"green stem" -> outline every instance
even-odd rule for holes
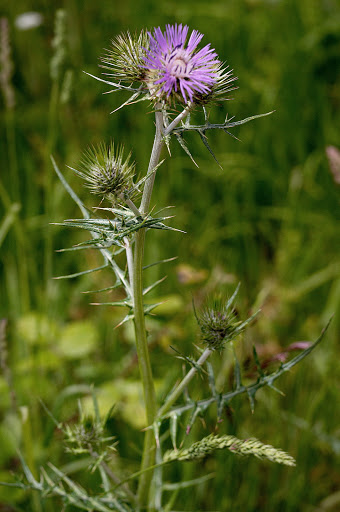
[[[115,486],[110,490],[114,493],[117,489],[125,484],[130,481],[138,477],[144,473],[147,472],[152,472],[153,470],[165,465],[169,463],[169,461],[165,461],[167,462],[162,462],[158,464],[155,464],[147,468],[134,473],[122,480]]]
[[[138,217],[140,216],[140,211],[138,209],[130,199],[125,199],[126,204],[127,204],[134,214]]]
[[[133,275],[134,270],[133,263],[133,255],[132,248],[130,240],[126,237],[125,236],[124,240],[126,255],[128,271],[129,280],[131,297],[133,297],[133,286],[134,282]],[[128,288],[127,291],[128,293]]]
[[[134,318],[136,342],[139,366],[143,388],[147,424],[152,426],[156,413],[156,398],[149,355],[145,322],[143,296],[143,280],[142,276],[145,236],[145,229],[140,229],[136,235],[134,260],[133,269],[133,290]],[[139,482],[138,491],[138,502],[141,507],[147,507],[148,497],[152,476],[152,471],[144,471],[149,467],[154,465],[155,455],[155,442],[154,435],[152,430],[148,430],[145,435],[142,461],[141,466],[142,475]],[[156,132],[148,169],[148,173],[158,165],[163,144],[163,120],[161,111],[156,111]],[[148,212],[155,178],[155,174],[152,174],[145,182],[143,194],[140,209],[142,215]]]
[[[137,232],[135,240],[135,249],[132,275],[133,279],[131,286],[133,290],[134,321],[135,327],[136,344],[140,371],[143,388],[146,417],[148,425],[152,425],[155,419],[157,409],[155,392],[149,355],[145,322],[143,298],[143,280],[142,275],[145,238],[145,229],[142,229]],[[152,172],[157,166],[160,160],[160,156],[164,143],[163,114],[161,110],[160,105],[156,105],[155,122],[156,120],[156,131],[151,155],[148,168],[148,174],[151,173],[150,177],[145,181],[142,199],[139,211],[141,215],[147,214],[149,210],[156,172]],[[153,473],[154,472],[146,470],[155,464],[155,439],[153,429],[148,429],[145,434],[143,452],[141,467],[141,476],[138,487],[138,502],[141,507],[148,508],[148,496]],[[168,134],[189,114],[189,106],[166,128],[166,134]]]
[[[187,386],[197,372],[197,366],[201,367],[211,354],[213,350],[207,348],[202,354],[196,363],[195,367],[192,367],[188,373],[182,380],[176,388],[174,389],[158,412],[157,418],[160,418],[168,412],[177,399],[181,394]]]
[[[34,455],[34,447],[33,436],[32,432],[31,419],[29,413],[29,407],[25,406],[21,406],[20,410],[22,429],[22,435],[24,451],[24,457],[27,463],[28,467],[30,467],[33,475],[37,480],[39,471],[38,471]],[[39,496],[34,492],[31,499],[32,509],[31,507],[32,512],[42,512],[42,505]]]
[[[185,119],[185,117],[189,114],[191,106],[191,104],[189,104],[172,122],[168,125],[164,131],[164,136],[165,136],[169,135],[172,131],[181,121]]]

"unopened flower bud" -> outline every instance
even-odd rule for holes
[[[102,67],[105,69],[110,70],[109,76],[113,76],[114,78],[124,82],[130,82],[142,81],[145,79],[146,71],[144,65],[144,58],[146,54],[146,50],[149,45],[149,40],[147,32],[143,30],[138,37],[137,35],[132,36],[129,32],[120,34],[111,43],[111,47],[101,59],[104,65]]]
[[[107,147],[102,143],[96,148],[92,148],[85,153],[80,165],[80,170],[73,170],[85,180],[87,186],[92,193],[104,197],[113,202],[128,192],[133,183],[134,169],[134,164],[130,163],[131,154],[129,154],[124,162],[123,155],[124,149],[121,145],[116,151],[113,142]]]
[[[233,305],[234,300],[238,292],[239,286],[238,286],[230,299],[226,300],[221,297],[211,299],[207,305],[199,312],[195,312],[197,321],[201,330],[201,340],[212,350],[221,350],[225,344],[230,342],[236,338],[256,316],[257,312],[243,322],[237,320]]]

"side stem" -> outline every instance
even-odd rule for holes
[[[182,380],[169,396],[163,405],[158,411],[157,418],[160,418],[168,412],[177,399],[181,394],[197,372],[197,367],[201,367],[211,354],[212,350],[208,348],[205,350],[197,361],[195,367],[192,367],[188,373]]]

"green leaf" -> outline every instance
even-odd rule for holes
[[[101,270],[108,267],[108,263],[104,265],[91,269],[79,272],[72,274],[61,276],[53,277],[53,279],[58,280],[62,279],[66,279],[78,277],[84,275]]]
[[[139,91],[140,90],[132,87],[125,86],[119,83],[115,83],[101,78],[84,71],[83,71],[85,74],[93,78],[106,84],[110,85],[114,87],[118,90],[123,90],[130,91],[135,93]]]
[[[177,449],[176,441],[177,433],[178,422],[178,418],[177,414],[174,414],[170,416],[170,428],[169,426],[171,441],[172,441],[173,449]]]
[[[158,285],[164,281],[167,277],[168,276],[164,276],[164,277],[155,282],[143,290],[143,295],[146,295],[148,293]]]
[[[286,372],[290,371],[292,368],[300,362],[316,348],[323,338],[329,326],[331,319],[330,319],[318,338],[313,344],[289,361],[281,365],[277,371],[259,378],[256,382],[248,386],[241,385],[241,374],[239,364],[235,356],[235,388],[234,390],[224,394],[204,399],[194,403],[190,402],[183,405],[175,407],[163,416],[162,419],[168,418],[173,414],[181,415],[191,410],[199,408],[204,410],[214,403],[219,403],[220,399],[226,404],[236,396],[244,393],[247,394],[251,404],[252,410],[254,406],[254,399],[257,391],[262,388],[267,386],[273,388],[273,383]],[[276,391],[278,391],[274,386]]]
[[[158,315],[162,315],[166,316],[168,315],[172,315],[183,310],[184,305],[183,298],[179,295],[175,294],[171,294],[166,296],[160,297],[154,299],[158,304],[154,312]]]
[[[195,160],[194,159],[185,141],[181,135],[175,131],[174,133],[178,142],[187,155],[188,155],[196,167],[199,167]]]
[[[216,162],[221,169],[222,169],[222,167],[218,161],[215,155],[208,142],[208,140],[203,130],[198,130],[198,132],[203,143],[213,157]]]
[[[164,263],[167,263],[175,260],[179,258],[176,256],[174,257],[158,261],[145,266],[143,266],[143,270],[145,270],[154,266],[157,265]]]
[[[78,206],[83,214],[84,218],[88,218],[90,217],[89,213],[87,209],[83,203],[65,179],[63,175],[59,169],[53,157],[54,156],[50,156],[54,169],[58,176],[65,189],[69,194],[74,201]]]
[[[57,324],[47,316],[38,312],[32,311],[18,319],[16,327],[18,335],[27,343],[32,346],[39,345],[46,345],[54,341],[54,339],[58,336],[59,330]]]
[[[11,227],[15,222],[18,216],[18,214],[22,206],[18,203],[13,203],[10,207],[4,218],[2,220],[0,227],[0,248],[2,244],[2,243]]]
[[[83,320],[69,324],[63,329],[58,342],[58,349],[63,355],[65,357],[69,359],[79,359],[90,355],[96,348],[98,341],[98,333],[92,322]]]
[[[163,486],[163,490],[168,491],[182,489],[194,486],[200,485],[205,482],[212,479],[216,476],[215,473],[211,473],[195,479],[194,479],[176,483],[164,483]]]

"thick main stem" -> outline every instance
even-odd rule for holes
[[[148,426],[152,425],[155,419],[157,410],[155,393],[147,342],[147,337],[145,323],[143,296],[143,262],[145,238],[145,229],[141,229],[136,233],[135,244],[135,249],[132,275],[133,283],[131,285],[133,292],[134,321],[135,327],[136,344],[140,371],[143,388],[146,415]],[[160,109],[160,105],[156,105],[156,111],[155,115],[156,125],[156,131],[151,155],[148,168],[148,173],[149,177],[145,183],[142,199],[139,211],[141,215],[148,214],[155,177],[155,172],[152,173],[159,163],[161,151],[163,147],[164,143],[163,115]],[[155,464],[155,440],[153,430],[149,429],[145,434],[142,460],[141,467],[141,475],[138,488],[138,503],[140,507],[147,508],[149,491],[153,473],[154,472],[146,470]],[[183,112],[178,115],[166,130],[167,136],[188,114],[190,110],[188,106]]]
[[[133,268],[133,294],[134,316],[136,343],[139,365],[143,389],[147,423],[151,426],[154,421],[156,413],[156,399],[148,348],[145,322],[143,298],[143,262],[145,238],[145,229],[142,229],[137,232],[135,242],[135,250]],[[162,113],[157,110],[156,115],[156,132],[148,170],[148,174],[158,165],[163,144],[163,120]],[[154,435],[152,430],[148,430],[145,435],[141,471],[144,471],[154,464],[155,456],[155,442]],[[146,508],[148,503],[148,497],[150,485],[152,477],[152,471],[147,471],[142,473],[139,481],[138,492],[138,502],[141,507]],[[142,215],[148,213],[155,176],[153,173],[145,182],[140,211]]]

